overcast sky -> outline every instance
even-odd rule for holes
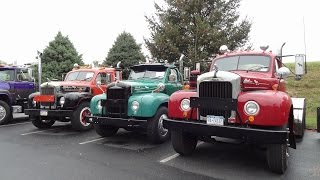
[[[103,61],[118,35],[124,31],[131,33],[135,38],[138,43],[142,44],[144,54],[148,54],[144,45],[143,37],[148,38],[150,33],[144,15],[151,16],[154,12],[154,0],[83,0],[0,0],[0,59],[10,63],[16,61],[20,64],[36,61],[35,58],[37,50],[41,51],[47,47],[49,42],[53,40],[59,30],[64,35],[68,35],[79,53],[83,55],[83,59],[86,63],[90,63],[94,60]],[[306,44],[307,60],[320,60],[320,52],[317,44],[320,39],[320,31],[318,18],[320,15],[317,4],[318,1],[284,0],[270,0],[266,1],[256,0],[242,0],[240,11],[243,18],[247,16],[253,23],[252,29],[250,35],[250,40],[256,48],[262,45],[270,45],[270,48],[275,51],[285,42],[284,54],[291,54],[304,53],[304,34],[303,17],[305,24]],[[162,2],[162,0],[156,0],[156,2]]]

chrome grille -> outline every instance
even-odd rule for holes
[[[227,98],[232,98],[232,84],[229,82],[213,81],[210,81],[206,82],[201,82],[199,85],[199,97],[208,97]],[[199,108],[200,115],[203,116],[211,115],[220,116],[225,116],[230,117],[231,115],[231,111],[226,113],[225,111],[217,110],[214,109],[214,105],[213,108],[209,109],[205,109]]]

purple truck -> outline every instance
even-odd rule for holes
[[[28,98],[29,94],[35,92],[35,83],[32,77],[32,73],[31,69],[27,67],[13,66],[4,66],[0,65],[0,125],[9,122],[12,118],[14,113],[18,113],[23,112],[26,107],[27,109]]]

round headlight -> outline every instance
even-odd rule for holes
[[[133,111],[137,111],[139,108],[139,102],[135,101],[132,102],[132,107],[131,107]]]
[[[65,102],[65,98],[63,97],[61,97],[59,101],[60,106],[61,105],[64,105]]]
[[[190,109],[190,100],[188,99],[183,99],[180,104],[180,108],[184,111],[189,111]]]
[[[246,102],[244,106],[244,110],[246,114],[252,116],[258,114],[260,109],[259,104],[254,101],[250,101]]]
[[[100,99],[97,103],[97,107],[100,111],[102,109],[101,102],[101,101]]]

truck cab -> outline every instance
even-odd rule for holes
[[[87,117],[89,121],[94,124],[96,132],[103,137],[115,135],[120,127],[130,131],[146,131],[151,142],[156,143],[162,142],[169,138],[170,134],[167,129],[163,128],[162,123],[163,118],[167,116],[168,100],[170,95],[176,91],[182,89],[182,76],[177,67],[173,65],[158,63],[152,63],[148,64],[141,64],[131,67],[131,71],[128,80],[121,81],[112,83],[107,86],[108,91],[104,94],[93,97],[90,103],[90,107],[92,115]]]
[[[287,167],[288,143],[291,148],[296,148],[295,137],[295,130],[298,135],[303,136],[305,120],[305,115],[300,116],[300,114],[305,114],[305,98],[292,98],[286,93],[285,80],[290,74],[289,68],[283,67],[282,57],[271,52],[267,52],[263,47],[261,51],[224,52],[212,61],[210,71],[201,75],[197,79],[197,88],[190,91],[177,91],[170,96],[168,105],[169,109],[168,118],[164,118],[164,127],[171,130],[171,138],[173,147],[175,151],[183,155],[189,155],[194,151],[198,140],[213,142],[215,137],[219,137],[236,139],[244,143],[267,147],[267,158],[268,164],[271,170],[278,173],[283,173]]]
[[[5,124],[12,119],[12,113],[19,113],[23,112],[26,107],[27,109],[27,103],[29,94],[35,92],[35,85],[33,77],[32,79],[32,74],[29,68],[24,66],[6,66],[0,65],[0,124]]]
[[[25,114],[29,116],[35,126],[41,129],[48,128],[52,126],[57,121],[67,122],[71,121],[72,126],[75,130],[84,131],[93,127],[85,121],[85,115],[90,114],[89,103],[93,96],[104,93],[106,89],[107,84],[115,81],[117,69],[115,68],[107,68],[103,67],[99,68],[83,67],[79,67],[69,72],[65,77],[64,81],[49,81],[40,85],[40,91],[29,95],[28,100],[29,108],[25,110]],[[108,82],[106,77],[109,77]]]

